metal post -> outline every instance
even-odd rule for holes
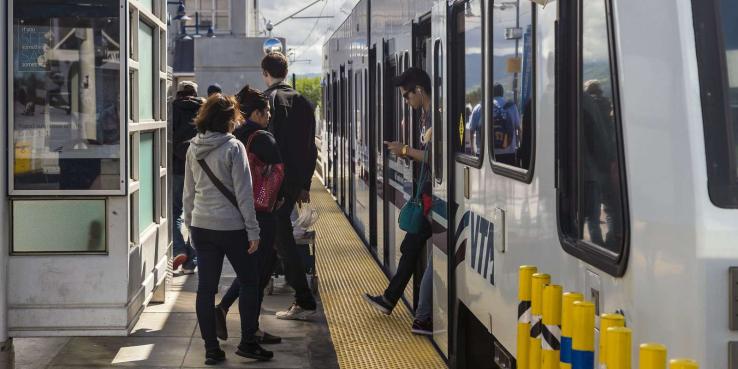
[[[542,344],[543,348],[542,355],[542,369],[560,369],[560,350],[561,328],[562,306],[562,296],[563,288],[559,285],[549,285],[544,288],[543,307],[543,331]]]
[[[645,343],[640,345],[639,364],[639,369],[666,369],[667,348],[664,345],[656,343]]]
[[[606,361],[606,365],[608,369],[631,369],[631,342],[632,332],[629,328],[621,327],[609,327],[605,333],[608,344],[608,349]]]
[[[517,337],[517,369],[529,369],[528,354],[530,343],[531,301],[531,291],[532,275],[536,273],[538,269],[534,266],[524,265],[519,267],[518,297],[519,301],[518,310]]]
[[[293,89],[296,89],[296,77],[295,73],[292,73],[292,85]]]
[[[562,331],[560,357],[560,369],[572,369],[572,348],[573,326],[573,304],[578,301],[583,301],[584,297],[581,293],[571,292],[563,293],[562,314]]]
[[[595,307],[592,302],[584,301],[579,301],[574,303],[573,308],[574,326],[572,341],[572,369],[594,369],[594,325]]]
[[[541,273],[537,273],[532,275],[532,284],[531,307],[532,316],[530,333],[529,362],[529,369],[540,369],[542,364],[542,345],[541,347],[542,333],[543,293],[544,287],[550,283],[550,275]]]
[[[610,344],[608,340],[609,339],[607,333],[609,327],[625,327],[625,320],[623,315],[619,314],[610,314],[606,313],[601,315],[600,320],[599,358],[599,364],[602,369],[606,368],[606,362],[607,354]]]

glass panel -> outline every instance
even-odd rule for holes
[[[215,29],[219,31],[226,31],[230,29],[229,19],[230,20],[228,13],[224,14],[218,13],[215,17]],[[204,29],[203,32],[207,32],[207,29]]]
[[[154,207],[155,181],[157,177],[155,171],[159,168],[154,166],[154,132],[140,134],[139,159],[139,188],[138,192],[139,204],[139,231],[142,232],[149,226],[154,223]]]
[[[533,39],[532,15],[534,3],[527,1],[512,2],[501,0],[495,0],[492,11],[493,39],[493,78],[494,84],[492,90],[492,120],[490,130],[490,141],[493,145],[494,161],[525,169],[529,169],[532,149],[532,113],[533,61],[532,43]]]
[[[71,199],[69,200],[13,200],[12,205],[13,224],[12,228],[13,252],[106,252],[106,203],[104,199]]]
[[[153,0],[138,0],[138,1],[142,6],[144,8],[150,11],[152,11]]]
[[[216,10],[223,10],[230,11],[230,0],[216,0]]]
[[[455,79],[456,83],[457,104],[462,104],[456,113],[458,117],[454,123],[458,133],[457,152],[472,156],[479,157],[483,141],[481,134],[481,130],[483,126],[482,77],[483,68],[482,61],[482,8],[480,0],[471,0],[456,11],[456,34],[454,35],[456,51],[455,60],[457,65],[454,69],[456,73]]]
[[[607,15],[604,0],[583,1],[582,26],[582,84],[580,92],[579,133],[579,197],[579,210],[583,220],[579,224],[581,238],[617,253],[622,244],[623,232],[623,218],[621,198],[620,172],[618,159],[616,123],[613,102],[614,91],[611,76],[608,31],[606,19]]]
[[[107,0],[84,6],[66,0],[54,6],[48,6],[48,1],[34,0],[16,0],[14,4],[13,67],[13,141],[15,157],[12,165],[14,189],[19,190],[53,191],[58,190],[119,190],[121,186],[120,161],[121,157],[119,104],[120,80],[119,9],[117,1]]]
[[[437,41],[434,48],[434,89],[433,93],[434,101],[433,126],[435,127],[434,132],[434,143],[433,147],[434,151],[434,170],[435,178],[440,182],[443,177],[443,162],[445,157],[443,150],[444,135],[443,128],[443,103],[444,99],[443,76],[444,57],[443,48],[441,42]]]
[[[720,0],[720,15],[723,34],[722,35],[723,40],[727,73],[727,82],[728,90],[726,95],[726,99],[729,107],[728,112],[727,123],[731,126],[733,135],[733,152],[735,156],[735,162],[738,162],[738,2],[729,0]],[[733,169],[733,181],[738,181],[738,170]]]
[[[154,116],[154,93],[158,80],[154,63],[154,53],[153,28],[143,22],[139,22],[138,44],[139,48],[138,96],[139,121],[148,120],[153,120]]]

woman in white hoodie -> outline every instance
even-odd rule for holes
[[[255,253],[258,249],[260,231],[255,212],[250,172],[245,148],[242,143],[231,134],[242,118],[237,101],[232,97],[216,94],[209,97],[195,118],[198,134],[191,141],[186,157],[183,203],[185,224],[189,227],[192,240],[198,254],[199,281],[196,304],[197,316],[206,351],[206,364],[212,365],[225,359],[225,353],[221,350],[216,336],[214,303],[222,268],[224,255],[228,257],[241,283],[239,306],[242,336],[236,355],[261,360],[270,360],[274,354],[258,346],[255,336],[258,325],[259,306],[258,299],[258,261]]]

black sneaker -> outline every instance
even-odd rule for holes
[[[391,314],[393,306],[387,302],[385,298],[381,295],[373,296],[366,293],[362,296],[369,304],[381,312],[387,315]]]
[[[216,334],[219,339],[224,340],[228,340],[228,335],[226,321],[227,311],[218,305],[219,306],[215,306],[215,322]]]
[[[247,358],[254,359],[261,361],[270,361],[273,357],[273,352],[264,349],[256,343],[243,343],[238,346],[238,350],[236,352],[237,355]]]
[[[282,339],[281,337],[273,335],[263,331],[259,330],[255,335],[256,341],[257,343],[262,344],[277,344],[281,343]]]
[[[433,334],[433,327],[432,320],[420,321],[422,320],[414,319],[412,326],[412,334],[432,336]]]
[[[226,359],[225,352],[219,348],[214,348],[216,349],[212,349],[206,350],[205,359],[206,357],[205,364],[206,365],[215,365],[220,362],[224,361]]]

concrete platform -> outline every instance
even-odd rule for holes
[[[0,364],[1,369],[37,369],[41,368],[62,369],[135,367],[140,368],[198,368],[213,367],[204,365],[204,349],[195,312],[195,302],[197,275],[175,275],[169,285],[164,303],[149,305],[128,337],[62,337],[16,338],[14,342],[14,364]],[[260,325],[263,330],[283,337],[283,343],[264,347],[275,352],[275,359],[269,362],[260,362],[239,357],[234,353],[240,338],[239,326],[240,322],[237,308],[232,308],[228,316],[229,340],[220,344],[227,356],[227,360],[215,367],[224,368],[277,368],[324,369],[339,368],[321,303],[318,299],[318,313],[311,322],[277,320],[274,316],[274,312],[286,309],[292,303],[292,291],[287,287],[279,288],[279,280],[274,295],[265,297]],[[221,293],[225,291],[234,277],[232,270],[226,265],[221,282]]]

